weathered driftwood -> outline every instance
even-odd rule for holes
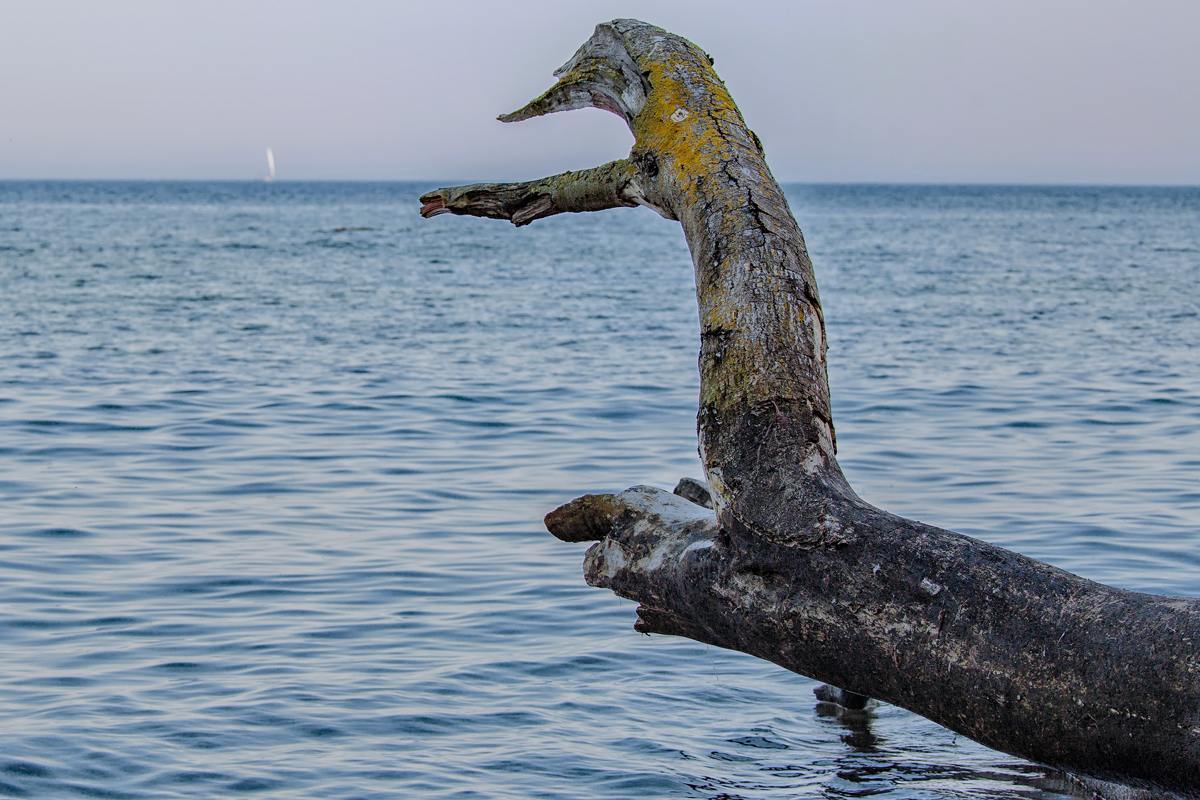
[[[505,122],[591,105],[621,115],[636,138],[629,159],[528,183],[440,189],[421,198],[426,217],[448,212],[508,219],[519,225],[556,213],[642,204],[682,224],[693,257],[701,321],[699,436],[701,455],[715,511],[653,487],[636,487],[619,494],[585,496],[547,515],[547,527],[564,541],[596,541],[585,557],[586,580],[638,602],[638,631],[677,635],[759,656],[801,674],[904,707],[993,748],[1085,775],[1200,798],[1200,600],[1153,596],[1111,588],[977,540],[889,514],[866,503],[849,487],[835,459],[821,306],[803,237],[749,129],[704,52],[685,40],[643,22],[618,20],[602,25],[561,70],[556,85]]]

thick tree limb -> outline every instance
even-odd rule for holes
[[[683,636],[756,655],[799,673],[901,706],[994,748],[1062,769],[1186,797],[1200,797],[1200,600],[1159,597],[1110,588],[974,539],[888,514],[859,499],[836,463],[820,303],[803,237],[766,165],[762,150],[703,52],[687,41],[641,22],[618,20],[603,25],[562,70],[556,86],[505,121],[590,105],[622,115],[636,138],[629,160],[527,184],[489,185],[439,190],[422,198],[427,216],[446,211],[510,219],[518,225],[551,213],[640,203],[682,223],[694,261],[701,322],[699,440],[713,511],[663,491],[639,486],[617,495],[585,496],[547,516],[550,531],[567,541],[596,541],[584,558],[587,581],[639,602],[637,630]]]

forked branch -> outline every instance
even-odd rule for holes
[[[1200,602],[1190,598],[1165,598],[1110,588],[977,540],[889,514],[864,502],[851,489],[837,464],[826,371],[824,326],[816,284],[802,234],[766,164],[762,150],[703,51],[681,38],[639,21],[604,23],[561,70],[557,85],[505,121],[591,105],[625,118],[636,140],[628,160],[523,184],[489,184],[439,190],[422,197],[426,217],[448,212],[508,219],[519,225],[550,214],[640,204],[682,223],[693,259],[701,324],[698,438],[713,510],[649,487],[578,499],[546,517],[551,532],[568,541],[595,541],[585,559],[586,580],[639,602],[637,630],[683,636],[753,654],[805,675],[907,708],[991,747],[1076,773],[1200,799]]]

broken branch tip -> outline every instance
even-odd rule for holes
[[[602,541],[611,531],[615,515],[615,496],[610,494],[594,495],[590,494],[577,498],[545,515],[544,522],[549,532],[561,540],[571,542]]]
[[[447,207],[446,198],[437,192],[424,195],[420,199],[422,206],[419,212],[423,218],[428,218],[446,213],[450,213],[451,209]]]

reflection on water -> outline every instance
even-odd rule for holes
[[[416,217],[417,184],[0,183],[0,642],[0,696],[5,708],[0,785],[2,796],[564,798],[1061,797],[1073,789],[1038,767],[995,753],[890,705],[832,715],[812,697],[813,682],[742,655],[632,632],[633,604],[582,584],[579,547],[546,535],[541,515],[576,495],[645,483],[666,487],[698,471],[695,436],[697,325],[690,262],[678,226],[639,209],[549,219],[520,230],[493,221]],[[981,537],[1108,583],[1148,591],[1199,595],[1200,317],[1193,280],[1200,263],[1200,192],[1189,190],[793,186],[790,197],[812,250],[829,328],[831,380],[841,462],[862,497],[895,512]]]
[[[836,721],[846,732],[841,735],[841,740],[855,751],[865,753],[875,752],[878,740],[871,730],[871,721],[872,711],[878,706],[878,702],[865,697],[860,708],[858,702],[853,702],[851,708],[836,702],[822,701],[819,695],[814,710],[819,717]]]

